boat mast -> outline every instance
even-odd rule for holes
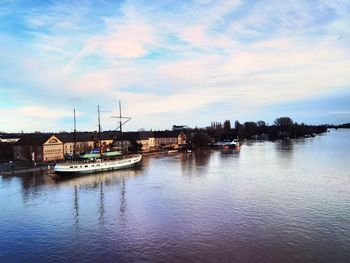
[[[99,153],[101,158],[102,156],[102,152],[101,145],[102,147],[101,140],[101,130],[100,115],[100,109],[98,104],[98,133],[99,149]]]
[[[120,116],[119,114],[120,122],[119,120],[120,126],[120,133],[122,133],[122,120],[121,107],[121,103],[119,100],[119,110]]]
[[[75,161],[76,157],[76,113],[74,108],[74,127],[73,140],[74,144],[73,145],[73,161]]]
[[[119,116],[111,116],[111,118],[118,118],[119,120],[119,127],[116,128],[116,130],[117,132],[119,128],[120,135],[122,134],[122,126],[126,123],[131,120],[131,117],[124,117],[122,116],[121,107],[121,103],[119,100]],[[123,138],[120,136],[121,140],[122,154],[124,153],[124,147]],[[122,120],[125,119],[124,121]]]
[[[119,100],[119,122],[120,134],[122,141],[121,140],[122,152],[122,157],[124,153],[124,145],[122,135],[122,120],[121,107],[121,103]]]

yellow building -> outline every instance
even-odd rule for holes
[[[123,146],[124,149],[132,146],[132,142],[136,142],[141,145],[141,151],[145,152],[162,149],[179,149],[180,146],[186,144],[186,134],[182,131],[154,131],[156,132],[148,131],[141,132],[126,132],[119,136],[116,140],[114,144],[119,151]]]
[[[63,154],[63,143],[55,135],[51,134],[26,134],[28,135],[23,135],[21,139],[14,144],[14,159],[17,160],[39,162],[46,162],[63,159],[64,155]]]
[[[169,149],[179,149],[181,146],[186,144],[186,136],[184,132],[182,131],[156,131],[155,133],[154,131],[155,143],[155,147],[162,149],[162,148]]]
[[[99,148],[99,138],[101,141],[102,151],[105,151],[112,146],[115,136],[115,132],[103,132],[99,135],[98,133],[94,132],[77,132],[75,136],[76,143],[75,150],[76,154],[80,154],[85,152],[89,152],[95,148]],[[74,133],[61,133],[57,135],[63,143],[63,147],[64,155],[73,155],[74,149]]]

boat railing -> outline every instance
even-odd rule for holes
[[[118,157],[108,158],[102,158],[104,159],[97,158],[93,160],[88,160],[90,159],[84,160],[64,160],[56,162],[58,164],[65,164],[69,165],[80,164],[85,164],[98,163],[102,161],[107,161],[120,160],[132,157],[137,157],[141,155],[142,154],[129,154],[131,155],[116,156]]]

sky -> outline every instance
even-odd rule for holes
[[[254,1],[250,0],[130,1],[103,0],[59,1],[2,0],[0,4],[0,131],[11,132],[53,131],[73,131],[73,109],[77,110],[77,130],[97,130],[97,105],[101,106],[102,130],[116,129],[116,120],[110,117],[118,114],[118,100],[122,103],[123,115],[133,117],[124,130],[153,129],[171,129],[173,124],[195,127],[209,126],[212,121],[237,120],[241,122],[263,120],[270,124],[279,116],[289,116],[295,121],[313,124],[350,122],[350,0],[344,0],[278,0]]]

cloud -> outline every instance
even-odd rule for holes
[[[11,108],[0,108],[1,122],[1,130],[7,127],[7,131],[18,132],[21,130],[28,131],[52,131],[63,130],[64,128],[62,127],[58,130],[56,122],[64,118],[68,118],[71,119],[73,115],[72,111],[61,109],[53,109],[49,107],[41,106],[21,106],[23,107]],[[83,112],[77,112],[76,115],[79,116],[83,116]]]
[[[143,56],[147,54],[150,47],[156,43],[155,38],[155,33],[153,27],[144,21],[136,21],[132,19],[124,22],[117,20],[106,19],[105,21],[107,25],[107,31],[103,34],[95,37],[89,41],[86,48],[91,52],[97,52],[101,50],[108,56],[113,56],[127,58],[135,58]]]
[[[3,30],[0,34],[1,47],[0,54],[0,92],[6,90],[7,100],[0,110],[16,116],[16,121],[6,120],[7,127],[12,130],[22,119],[39,118],[54,128],[53,118],[58,124],[66,118],[70,108],[78,107],[88,115],[94,113],[96,104],[101,104],[110,109],[114,109],[118,98],[125,102],[127,112],[131,115],[150,120],[153,114],[178,118],[188,112],[198,112],[205,108],[212,109],[205,118],[210,122],[210,116],[218,116],[213,105],[220,104],[224,105],[235,104],[226,111],[238,110],[242,117],[258,113],[262,108],[308,98],[313,96],[349,90],[350,49],[347,29],[349,25],[347,11],[350,7],[346,1],[317,1],[313,4],[303,1],[292,0],[287,3],[275,1],[259,1],[252,3],[241,1],[222,1],[200,0],[189,2],[128,1],[119,3],[106,1],[102,4],[87,1],[80,5],[67,2],[56,2],[45,5],[35,5],[28,9],[9,7],[4,8],[19,23],[15,26],[6,19],[0,19]],[[48,111],[53,115],[35,114],[35,107],[22,105],[40,105],[46,110],[55,107],[56,111]],[[80,101],[72,101],[71,97],[78,97]]]

